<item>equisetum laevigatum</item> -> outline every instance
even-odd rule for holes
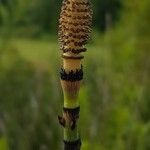
[[[62,51],[62,67],[60,72],[61,82],[62,90],[63,88],[64,97],[63,116],[58,116],[59,122],[64,128],[64,149],[67,150],[80,150],[81,144],[81,142],[78,129],[78,123],[80,108],[79,100],[78,99],[78,95],[80,87],[83,77],[83,72],[82,61],[83,57],[82,52],[86,51],[85,45],[89,39],[90,34],[91,30],[92,14],[91,6],[89,0],[63,0],[60,17],[59,22],[59,30],[58,34],[59,38],[60,48]]]

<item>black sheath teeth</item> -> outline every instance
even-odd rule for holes
[[[71,108],[73,109],[67,108],[63,108],[64,115],[65,114],[67,114],[67,117],[68,115],[71,121],[71,125],[70,126],[71,130],[74,130],[76,126],[77,121],[79,117],[80,107],[76,107],[78,108]]]
[[[66,69],[61,68],[60,75],[62,80],[74,82],[75,81],[79,81],[83,79],[83,69],[81,65],[81,69],[78,70],[77,68],[76,71],[74,71],[72,70],[67,73],[65,70]]]
[[[70,142],[71,141],[64,141],[64,150],[80,150],[81,144],[81,139],[78,139],[78,140]]]
[[[80,107],[72,108],[67,108],[63,107],[63,111],[66,112],[71,113],[73,115],[79,114],[80,110]]]

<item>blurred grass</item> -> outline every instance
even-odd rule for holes
[[[95,29],[90,42],[87,46],[87,52],[84,54],[85,58],[83,62],[84,74],[84,80],[80,92],[79,98],[81,106],[80,129],[81,127],[82,150],[150,150],[150,91],[149,93],[150,85],[150,61],[149,57],[150,51],[150,34],[149,30],[150,22],[150,18],[149,0],[138,0],[132,3],[128,0],[122,0],[125,6],[125,10],[120,15],[122,19],[104,33],[101,33]],[[62,113],[61,108],[63,104],[63,95],[59,80],[59,74],[61,59],[59,48],[56,35],[53,35],[56,30],[48,27],[45,31],[45,26],[40,27],[43,23],[45,15],[48,21],[44,22],[47,26],[49,22],[56,23],[53,13],[48,14],[50,9],[46,6],[56,6],[58,2],[51,4],[49,0],[33,3],[37,9],[31,9],[39,22],[33,25],[32,21],[33,16],[26,12],[29,3],[22,0],[17,0],[21,6],[17,5],[12,1],[7,1],[14,5],[0,6],[0,19],[2,20],[0,28],[0,150],[47,150],[51,149],[57,150],[62,149],[63,132],[58,123],[57,119],[57,115]],[[98,13],[94,24],[97,23],[99,28],[99,22],[104,23],[100,18],[101,13]],[[40,12],[42,2],[46,7],[47,12],[43,6]],[[97,4],[104,1],[96,0]],[[99,5],[93,7],[100,8]],[[51,15],[51,20],[48,16]]]
[[[7,139],[5,137],[1,137],[0,140],[0,150],[8,150],[8,148]]]
[[[43,67],[47,66],[48,65],[50,61],[54,59],[54,57],[57,58],[56,55],[58,54],[57,50],[58,52],[57,44],[51,41],[46,40],[42,40],[26,39],[13,39],[12,42],[13,46],[14,44],[15,46],[19,52],[21,56],[31,63],[41,65]]]
[[[79,98],[82,109],[81,108],[80,126],[83,139],[83,150],[125,150],[129,149],[134,150],[148,150],[144,148],[149,146],[147,139],[149,131],[149,122],[148,124],[149,112],[144,105],[144,104],[148,102],[148,83],[142,83],[142,86],[136,77],[137,72],[135,67],[136,61],[136,52],[133,37],[130,37],[128,42],[125,42],[126,34],[125,35],[118,31],[118,32],[107,34],[107,36],[102,37],[99,35],[95,34],[91,43],[87,45],[87,53],[84,54],[85,58],[83,62],[84,70],[84,79]],[[41,39],[19,38],[12,38],[7,49],[4,51],[3,58],[1,61],[1,65],[7,67],[7,70],[3,69],[2,75],[0,79],[1,92],[2,103],[4,106],[4,112],[10,117],[6,123],[6,127],[10,136],[8,136],[9,142],[12,140],[12,144],[16,145],[18,138],[19,138],[19,146],[14,146],[18,149],[24,150],[31,146],[30,150],[35,143],[38,148],[44,144],[45,144],[47,150],[52,143],[54,148],[58,149],[62,137],[62,133],[56,119],[57,114],[61,113],[60,110],[63,99],[59,81],[60,54],[58,44],[53,36],[52,38]],[[21,132],[20,136],[13,139],[16,134],[16,132]],[[22,128],[22,122],[26,124],[27,128],[26,129]],[[33,140],[30,144],[30,136],[33,136]],[[28,119],[33,120],[28,126]],[[119,39],[114,36],[119,34]],[[19,116],[21,110],[23,115]],[[143,112],[144,117],[140,118]],[[145,97],[145,101],[143,101],[142,97]],[[144,75],[145,71],[140,73]],[[30,111],[34,113],[29,114]],[[14,118],[11,117],[12,113]],[[33,131],[31,132],[31,126]],[[144,147],[143,143],[146,143]]]

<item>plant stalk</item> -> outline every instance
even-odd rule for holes
[[[82,83],[83,75],[82,61],[83,57],[81,53],[86,51],[86,48],[83,46],[87,43],[91,29],[90,29],[92,18],[92,13],[90,5],[89,0],[63,0],[63,3],[60,16],[59,23],[59,36],[60,48],[62,51],[62,67],[60,73],[60,79],[63,92],[64,96],[63,115],[64,116],[58,116],[59,122],[63,127],[64,129],[64,150],[80,150],[81,144],[81,142],[79,132],[79,125],[78,125],[80,109],[80,105],[78,97],[81,84]]]

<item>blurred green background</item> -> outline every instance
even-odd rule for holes
[[[93,5],[94,14],[93,19],[93,29],[91,41],[87,46],[88,50],[85,54],[84,65],[84,82],[81,89],[79,98],[81,105],[80,129],[82,140],[82,150],[150,150],[150,54],[150,0],[91,0]],[[58,150],[62,149],[63,143],[63,131],[57,120],[57,115],[61,113],[63,101],[63,94],[60,87],[59,78],[60,59],[59,46],[57,40],[57,27],[61,4],[61,0],[0,0],[0,150]]]

